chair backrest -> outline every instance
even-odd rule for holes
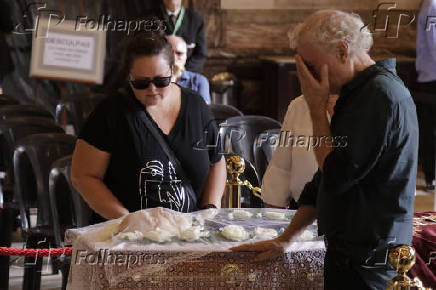
[[[13,184],[13,164],[12,159],[16,144],[18,140],[27,136],[40,133],[64,133],[63,129],[56,124],[54,120],[48,118],[30,117],[19,117],[6,120],[0,120],[0,171],[5,172],[6,174],[4,183],[9,184]]]
[[[226,120],[226,122],[220,124],[220,135],[222,142],[224,153],[233,153],[239,155],[254,164],[253,144],[257,135],[262,132],[269,129],[281,129],[281,123],[268,117],[262,116],[241,116],[239,117],[233,117]]]
[[[280,129],[270,129],[258,134],[254,142],[253,147],[255,166],[259,175],[259,176],[262,181],[263,176],[272,157],[273,152],[279,144],[279,139]]]
[[[49,178],[49,190],[51,210],[55,241],[57,246],[63,246],[63,242],[66,229],[77,227],[83,227],[89,225],[89,223],[92,212],[90,208],[74,188],[71,182],[71,164],[72,156],[70,155],[62,158],[53,163]]]
[[[229,105],[219,104],[210,104],[208,105],[213,114],[218,125],[223,122],[227,119],[232,117],[243,116],[243,113],[233,106]]]
[[[77,95],[73,95],[67,96],[60,101],[56,107],[56,120],[60,125],[63,121],[63,113],[65,110],[67,119],[66,122],[73,125],[74,132],[77,136],[84,123],[95,108],[105,97],[105,95],[99,94],[92,95],[86,94],[79,94]]]
[[[26,116],[27,117],[41,117],[46,118],[53,119],[53,117],[50,112],[47,111],[40,107],[33,105],[9,105],[5,106],[1,106],[0,109],[0,119],[3,120],[7,120],[13,118],[22,117]]]
[[[14,164],[15,194],[15,198],[19,204],[23,232],[30,228],[26,213],[29,208],[38,208],[37,221],[37,227],[51,227],[52,223],[49,196],[49,177],[50,171],[54,162],[62,157],[72,154],[77,139],[71,135],[55,133],[47,134],[34,134],[21,139],[17,143],[13,158]]]
[[[60,159],[54,162],[50,171],[49,180],[49,198],[50,202],[51,218],[53,222],[53,226],[55,246],[61,248],[65,229],[75,227],[73,217],[71,189],[65,175],[65,168],[71,161],[71,155]]]
[[[77,227],[84,227],[90,225],[90,223],[93,211],[79,193],[72,185],[71,176],[71,163],[66,169],[66,176],[70,186],[72,189],[72,197],[74,209],[73,214]]]
[[[11,96],[3,94],[0,94],[0,106],[11,105],[18,105],[19,103],[19,101],[15,98]]]

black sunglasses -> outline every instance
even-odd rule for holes
[[[148,88],[150,84],[151,83],[152,83],[158,88],[163,88],[169,86],[169,85],[171,81],[171,76],[167,76],[169,77],[156,77],[152,79],[150,78],[143,78],[132,80],[129,81],[134,88],[138,90],[143,90]]]

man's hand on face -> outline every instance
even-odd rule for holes
[[[286,240],[281,237],[277,237],[277,238],[270,240],[252,243],[245,244],[235,247],[229,249],[233,251],[254,252],[260,253],[255,256],[254,261],[264,261],[272,259],[280,256],[285,253],[286,249],[290,242]]]
[[[325,114],[329,95],[329,90],[328,69],[327,65],[322,65],[320,79],[318,81],[310,71],[304,62],[301,56],[297,54],[296,57],[296,64],[298,77],[300,82],[301,90],[307,102],[312,113],[318,113]]]

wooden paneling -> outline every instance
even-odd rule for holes
[[[264,49],[270,49],[272,54],[278,50],[287,50],[289,46],[287,35],[287,31],[306,19],[311,14],[316,10],[312,9],[277,9],[248,9],[252,7],[245,6],[245,9],[234,9],[226,10],[220,9],[223,0],[192,0],[193,8],[205,17],[209,48],[220,48],[228,51],[246,49],[251,50]],[[397,17],[400,12],[390,13],[390,23],[387,33],[381,32],[374,33],[374,44],[373,51],[378,54],[404,54],[410,56],[414,56],[416,31],[416,20],[410,25],[403,24],[410,20],[403,16],[398,32],[398,38],[394,38],[397,25]],[[366,24],[370,24],[370,28],[374,30],[372,22],[373,9],[382,1],[367,0],[363,1],[323,0],[316,1],[318,7],[322,7],[323,3],[333,3],[329,8],[336,8],[333,4],[341,6],[346,2],[364,3],[365,10],[353,9],[353,12],[359,14]],[[400,1],[396,7],[419,7],[419,1],[412,0],[410,1]],[[275,0],[273,5],[285,6],[291,3],[311,3],[311,1],[303,1]],[[386,10],[379,13],[377,24],[379,29],[386,18]],[[238,5],[247,0],[231,0]],[[410,15],[417,14],[417,10],[412,10]]]
[[[275,0],[236,0],[238,1],[232,0],[221,0],[221,9],[245,9],[274,9],[275,7]]]
[[[235,65],[250,68],[255,64],[262,73],[259,56],[264,55],[292,55],[287,36],[287,32],[303,21],[316,10],[323,9],[338,9],[359,14],[364,22],[373,32],[374,44],[370,54],[374,57],[415,57],[416,43],[416,20],[410,25],[404,25],[409,20],[403,17],[398,32],[398,37],[393,37],[396,33],[397,19],[399,12],[390,12],[390,24],[386,32],[375,32],[373,25],[373,13],[379,3],[389,1],[377,0],[238,0],[189,0],[191,7],[203,15],[205,19],[209,50],[204,74],[210,77],[217,72],[226,71],[231,71]],[[242,80],[244,87],[240,100],[244,106],[243,111],[251,113],[263,113],[264,106],[262,98],[266,98],[265,91],[265,80],[254,79],[245,71],[238,71],[234,73]],[[396,9],[409,10],[417,16],[421,0],[398,0],[390,2],[397,3]],[[383,5],[378,16],[378,28],[385,22],[388,5]],[[286,105],[280,103],[279,108]],[[282,112],[278,112],[279,117]]]
[[[388,2],[390,1],[370,0],[359,1],[345,0],[221,0],[221,9],[234,10],[261,9],[286,9],[290,10],[309,9],[315,10],[324,9],[343,9],[343,10],[376,9],[377,5],[384,2]],[[420,4],[421,0],[399,0],[390,2],[396,2],[398,9],[418,9]]]

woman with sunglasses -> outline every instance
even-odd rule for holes
[[[225,161],[220,152],[220,147],[217,141],[218,130],[212,114],[200,95],[191,90],[180,87],[171,81],[174,58],[171,46],[163,36],[142,34],[130,38],[125,48],[123,61],[128,77],[125,89],[108,97],[99,105],[86,122],[79,135],[72,161],[72,176],[73,184],[94,211],[92,223],[119,217],[140,209],[160,206],[183,212],[188,212],[203,208],[220,207],[226,179]],[[163,141],[179,162],[179,167],[162,146]],[[184,187],[185,180],[190,180],[194,194],[190,194]]]

